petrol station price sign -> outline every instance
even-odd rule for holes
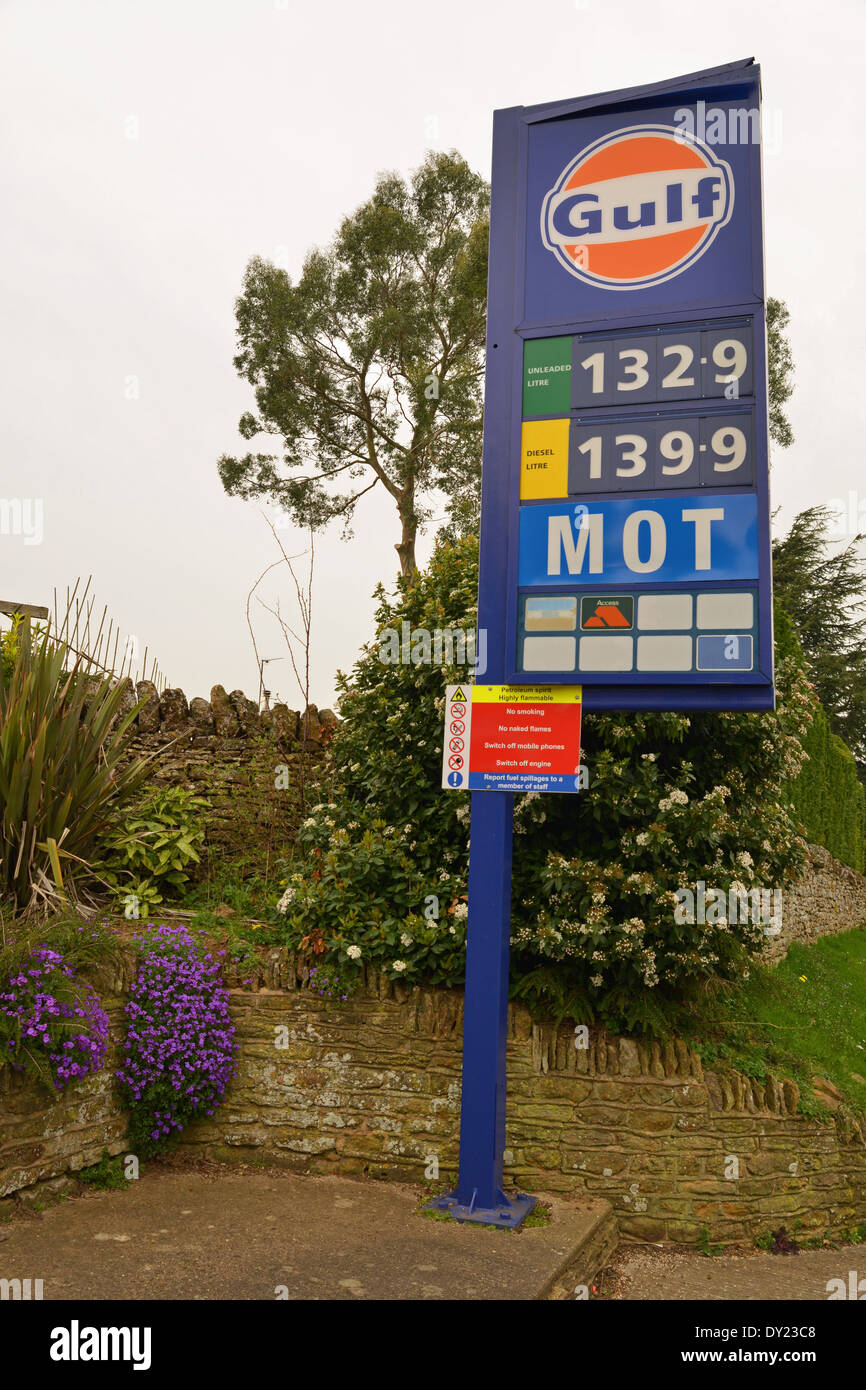
[[[460,1220],[516,1227],[535,1199],[503,1188],[513,809],[514,790],[578,791],[581,710],[766,710],[774,706],[767,395],[767,342],[764,286],[759,68],[749,59],[667,81],[494,113],[479,576],[478,627],[487,633],[487,686],[447,687],[442,787],[494,792],[472,795],[459,1177],[455,1191],[429,1203]]]
[[[491,255],[500,237],[516,273],[502,282],[497,325],[497,369],[513,382],[500,460],[485,457],[485,484],[494,471],[509,500],[502,534],[481,541],[499,551],[507,585],[506,679],[581,682],[587,708],[764,709],[774,703],[770,553],[766,339],[763,269],[758,69],[750,61],[642,91],[632,102],[592,98],[500,113],[502,138],[510,124],[518,167],[516,200],[521,231],[510,244],[507,223],[493,219]],[[629,599],[630,625],[585,627],[579,618],[587,594]]]

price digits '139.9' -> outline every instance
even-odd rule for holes
[[[753,423],[751,410],[703,416],[606,421],[602,419],[572,421],[569,436],[569,495],[591,492],[749,485],[753,480]]]

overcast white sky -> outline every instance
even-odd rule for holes
[[[256,695],[257,674],[244,615],[245,593],[275,553],[256,505],[225,497],[215,466],[218,454],[244,448],[235,427],[252,394],[233,372],[234,302],[250,255],[279,258],[295,276],[309,247],[327,242],[342,216],[369,196],[378,170],[412,171],[430,147],[458,149],[488,177],[492,110],[658,80],[753,55],[762,63],[766,130],[765,175],[768,290],[789,302],[798,387],[789,410],[798,440],[775,459],[773,488],[783,524],[806,505],[866,492],[863,462],[863,256],[866,192],[863,108],[866,0],[728,0],[722,5],[685,5],[682,0],[484,0],[304,2],[283,0],[0,0],[0,292],[2,296],[0,497],[43,497],[46,530],[41,546],[0,535],[0,597],[39,603],[82,573],[124,629],[151,647],[170,683],[205,697],[215,682]],[[395,574],[393,505],[375,494],[365,501],[352,544],[332,532],[318,544],[312,698],[331,704],[336,667],[348,668],[372,630],[372,587]],[[270,687],[297,706],[287,661],[269,668]],[[259,624],[262,655],[279,656],[282,644],[264,616]]]

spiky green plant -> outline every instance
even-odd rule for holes
[[[13,662],[0,669],[0,893],[19,911],[52,906],[76,894],[77,883],[85,877],[94,841],[107,823],[110,811],[136,791],[147,772],[147,763],[124,761],[127,732],[140,706],[123,715],[124,687],[109,673],[94,675],[85,661],[45,630],[32,634],[25,628],[19,635]]]

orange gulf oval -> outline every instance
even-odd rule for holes
[[[660,273],[675,266],[696,248],[709,229],[706,224],[698,227],[634,241],[587,246],[569,245],[565,248],[573,260],[579,260],[581,268],[592,274],[611,279],[627,281]]]
[[[599,181],[643,173],[675,171],[679,169],[708,167],[706,159],[695,149],[670,137],[647,135],[624,139],[599,150],[576,169],[564,187],[568,190]]]

